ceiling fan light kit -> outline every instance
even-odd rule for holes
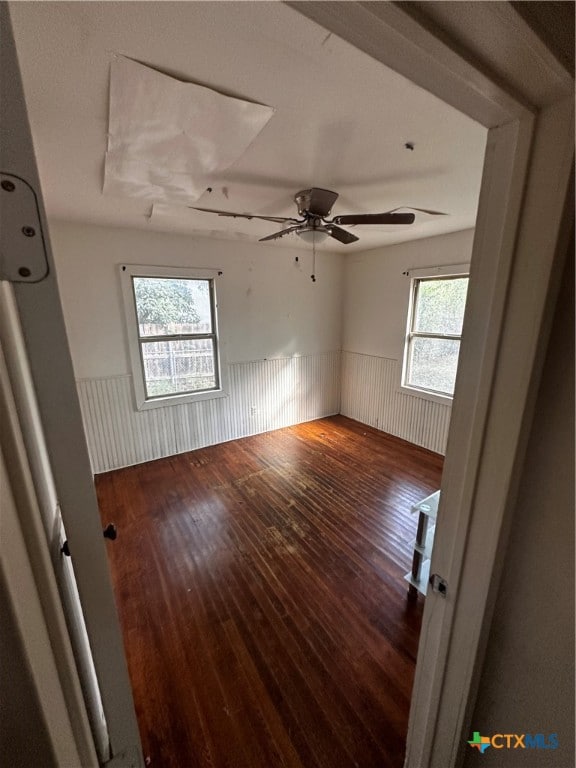
[[[317,245],[327,240],[329,233],[325,229],[319,228],[303,228],[296,231],[296,233],[305,243]]]
[[[316,245],[331,237],[346,245],[360,240],[357,236],[342,228],[342,226],[365,225],[412,225],[415,220],[415,213],[398,213],[400,207],[383,213],[369,214],[353,214],[339,215],[329,219],[333,205],[338,197],[338,193],[320,188],[311,188],[297,192],[294,198],[300,218],[286,217],[273,217],[201,208],[190,206],[195,210],[225,216],[264,220],[284,224],[286,228],[260,239],[260,241],[275,240],[295,232],[305,242]],[[405,209],[433,215],[446,215],[440,212],[424,209],[401,206]]]

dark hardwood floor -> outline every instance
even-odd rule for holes
[[[401,768],[423,603],[423,599],[409,600],[403,574],[409,570],[416,520],[409,512],[410,505],[439,487],[443,460],[439,456],[340,416],[313,422],[99,475],[96,483],[103,523],[117,524],[118,540],[107,544],[143,746],[153,768],[218,767],[242,768],[321,767]]]

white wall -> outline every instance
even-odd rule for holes
[[[167,234],[158,232],[55,222],[49,228],[57,265],[59,286],[61,293],[76,377],[80,379],[127,374],[130,370],[126,344],[125,324],[117,265],[124,263],[160,266],[200,267],[219,268],[225,273],[218,279],[219,317],[227,332],[222,339],[230,363],[313,354],[340,349],[342,255],[322,252],[317,255],[317,283],[310,280],[311,257],[307,251],[279,248],[269,245]]]
[[[103,471],[338,412],[342,289],[342,255],[323,252],[317,254],[316,283],[311,282],[311,253],[242,241],[229,241],[72,223],[51,222],[50,231],[70,346],[94,471]],[[121,263],[161,266],[218,268],[224,272],[217,282],[221,328],[221,348],[230,366],[230,397],[136,413],[131,399],[131,378],[118,268]]]
[[[401,273],[411,268],[468,263],[471,257],[474,230],[467,230],[451,234],[413,241],[348,256],[345,265],[345,283],[341,397],[341,413],[355,419],[440,453],[444,453],[449,425],[451,406],[400,391],[401,369],[410,292],[410,279]]]
[[[93,469],[100,472],[339,412],[443,454],[450,420],[450,406],[399,391],[400,371],[411,281],[401,273],[411,267],[469,262],[474,231],[470,230],[346,256],[323,252],[317,255],[317,282],[310,281],[311,254],[307,251],[279,248],[267,245],[71,223],[52,222],[51,235],[65,317]],[[230,385],[228,398],[137,412],[133,407],[132,384],[118,267],[120,263],[219,268],[224,273],[217,281],[222,348],[228,363]]]

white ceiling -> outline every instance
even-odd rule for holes
[[[322,248],[348,252],[474,227],[487,130],[280,2],[17,2],[10,5],[48,216],[60,219],[252,240],[274,232],[278,226],[264,222],[222,218],[177,207],[156,209],[152,217],[150,202],[102,195],[104,159],[107,143],[109,76],[111,58],[118,52],[178,78],[206,85],[223,93],[275,107],[274,117],[241,158],[215,181],[212,193],[205,193],[195,205],[263,215],[294,216],[293,193],[313,185],[340,192],[332,214],[381,212],[404,205],[446,211],[449,216],[433,217],[418,215],[414,226],[357,226],[353,230],[361,241],[348,247],[331,240]],[[309,248],[292,234],[274,243]],[[408,141],[415,143],[413,152],[403,147]]]

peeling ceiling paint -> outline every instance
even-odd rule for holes
[[[10,3],[10,7],[48,215],[57,219],[212,236],[257,239],[275,231],[266,222],[224,218],[179,207],[150,214],[150,201],[107,197],[102,194],[104,158],[107,144],[110,63],[118,53],[184,80],[204,85],[225,94],[274,107],[275,116],[239,160],[216,176],[211,191],[201,196],[198,206],[273,216],[295,216],[294,193],[314,185],[340,193],[332,214],[383,212],[403,205],[446,211],[449,216],[431,217],[420,213],[411,227],[356,226],[353,230],[361,241],[347,247],[330,240],[321,249],[352,252],[474,227],[486,139],[486,129],[280,2],[142,2]],[[293,235],[274,242],[275,247],[309,247]]]

